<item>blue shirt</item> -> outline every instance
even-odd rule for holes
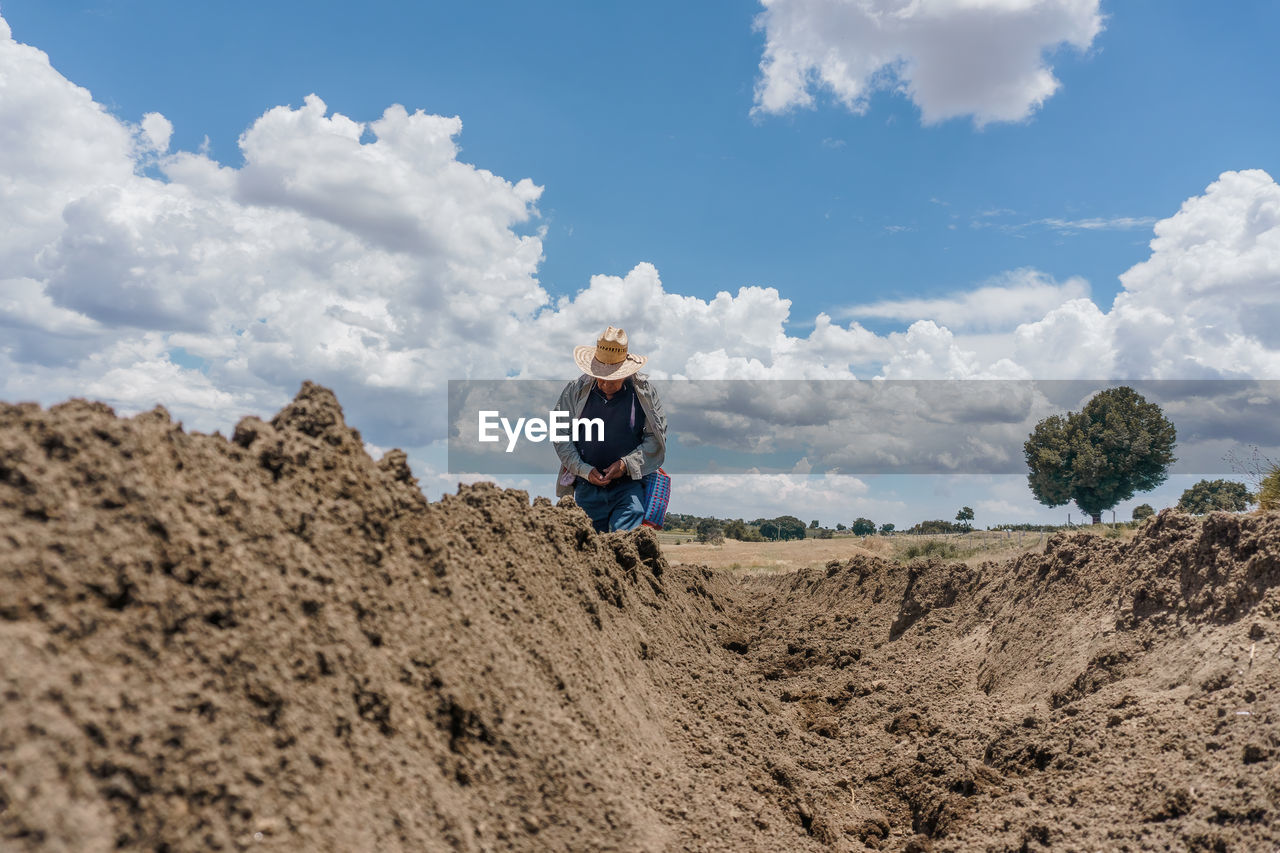
[[[575,446],[584,461],[601,471],[639,447],[643,440],[643,432],[646,421],[643,409],[636,397],[635,391],[630,379],[626,379],[621,389],[609,400],[595,383],[579,417],[583,419],[599,418],[604,422],[603,441],[596,441],[597,431],[589,429],[583,433],[593,440],[577,440]],[[629,476],[624,472],[619,481],[629,481]]]

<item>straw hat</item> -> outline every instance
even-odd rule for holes
[[[621,379],[636,373],[647,361],[646,357],[628,353],[628,339],[625,330],[609,326],[599,338],[595,347],[587,346],[579,346],[574,348],[574,361],[583,372],[596,378],[611,380]]]

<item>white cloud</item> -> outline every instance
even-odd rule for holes
[[[167,153],[173,129],[172,123],[162,115],[158,113],[147,113],[140,123],[140,135],[146,150],[159,154]]]
[[[998,218],[1016,215],[1016,211],[1005,209],[980,211],[970,223],[970,228],[979,229],[992,228],[1014,234],[1033,228],[1053,230],[1064,236],[1074,235],[1082,231],[1123,231],[1148,228],[1158,221],[1153,217],[1135,217],[1129,216],[1095,217],[1068,219],[1057,217],[1040,218],[1028,221],[1008,222],[997,221]]]
[[[1114,376],[1115,360],[1114,331],[1107,316],[1089,299],[1074,299],[1051,311],[1038,321],[1021,325],[1014,332],[1014,361],[1032,371],[1032,375],[1069,379],[1084,379]],[[1051,370],[1046,375],[1036,370]]]
[[[849,375],[852,366],[879,363],[888,353],[887,342],[855,324],[847,328],[833,324],[827,315],[819,315],[808,338],[789,336],[785,329],[792,304],[773,288],[741,287],[735,295],[722,291],[709,301],[666,291],[654,265],[641,262],[625,276],[593,275],[587,288],[539,313],[523,335],[526,358],[521,376],[541,378],[563,376],[574,345],[596,339],[604,317],[626,329],[637,351],[651,358],[648,370],[656,376],[707,379],[748,378],[817,378]]]
[[[133,171],[131,130],[95,103],[88,91],[69,82],[50,67],[46,54],[11,40],[7,24],[0,18],[0,166],[0,214],[4,215],[5,232],[0,240],[0,274],[6,278],[39,277],[36,255],[32,248],[44,245],[61,230],[63,209],[88,185],[127,183]],[[59,116],[56,128],[42,118],[46,116]]]
[[[1155,217],[1090,217],[1092,218],[1076,219],[1047,218],[1035,220],[1033,224],[1043,225],[1065,233],[1070,233],[1082,230],[1090,231],[1105,230],[1130,230],[1149,227],[1155,223]]]
[[[971,115],[977,124],[1025,119],[1059,88],[1045,55],[1063,44],[1086,50],[1103,27],[1098,0],[761,0],[765,8],[756,21],[767,37],[755,95],[754,113],[776,113],[814,105],[814,89],[826,89],[849,110],[864,113],[872,91],[889,88],[906,93],[920,109],[925,124]]]
[[[1280,378],[1280,307],[1274,295],[1280,291],[1280,186],[1264,171],[1225,172],[1199,196],[1188,199],[1176,214],[1156,224],[1151,256],[1120,276],[1123,289],[1108,313],[1087,300],[1073,300],[1047,313],[1043,319],[1019,327],[1015,334],[1015,360],[1038,376],[1145,378]]]
[[[1077,276],[1060,283],[1033,268],[1009,272],[997,280],[976,289],[939,298],[886,300],[841,310],[840,316],[863,319],[870,318],[905,321],[930,320],[955,330],[983,331],[1012,328],[1018,324],[1038,319],[1054,308],[1072,299],[1089,297],[1089,283]]]
[[[392,107],[368,126],[333,114],[313,95],[299,108],[269,109],[241,138],[245,167],[228,169],[201,154],[168,152],[172,123],[152,112],[134,127],[109,115],[88,93],[57,74],[43,53],[5,37],[0,49],[0,324],[14,331],[0,342],[0,383],[6,396],[83,394],[88,387],[124,409],[190,400],[189,388],[209,386],[223,396],[204,397],[262,410],[280,404],[303,378],[314,378],[372,402],[381,390],[420,398],[455,373],[504,374],[521,362],[517,350],[483,344],[506,340],[548,300],[536,277],[542,239],[516,230],[534,219],[540,189],[527,179],[513,183],[456,159],[460,121]],[[179,368],[166,354],[178,346],[208,361],[207,373]],[[384,395],[379,410],[397,407]]]
[[[1280,375],[1280,244],[1280,186],[1264,171],[1226,172],[1201,195],[1187,200],[1176,215],[1156,224],[1151,256],[1120,276],[1124,289],[1113,307],[1118,337],[1132,342],[1145,338],[1155,352],[1145,357],[1131,346],[1121,350],[1122,369],[1139,370],[1150,365],[1156,375],[1223,373],[1246,376]]]

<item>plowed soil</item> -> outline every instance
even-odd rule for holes
[[[1280,845],[1280,517],[1160,514],[1131,542],[1056,535],[1043,553],[975,567],[933,561],[905,565],[863,554],[804,571],[748,577],[668,564],[651,532],[596,535],[579,509],[480,484],[428,504],[398,450],[373,462],[329,391],[310,384],[269,423],[249,417],[227,438],[186,433],[161,409],[123,420],[99,403],[0,406],[0,849],[17,851],[196,850],[1271,850]]]

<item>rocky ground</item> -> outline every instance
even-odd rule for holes
[[[748,577],[667,563],[652,533],[595,535],[580,510],[479,484],[432,504],[424,500],[400,452],[372,461],[330,392],[310,384],[269,423],[248,417],[230,438],[187,434],[161,409],[123,420],[98,403],[0,407],[0,850],[323,850],[1271,850],[1280,846],[1280,657],[1280,516],[1158,516],[1131,542],[1057,535],[1043,553],[977,567],[933,561],[905,565],[862,554],[804,571]]]

